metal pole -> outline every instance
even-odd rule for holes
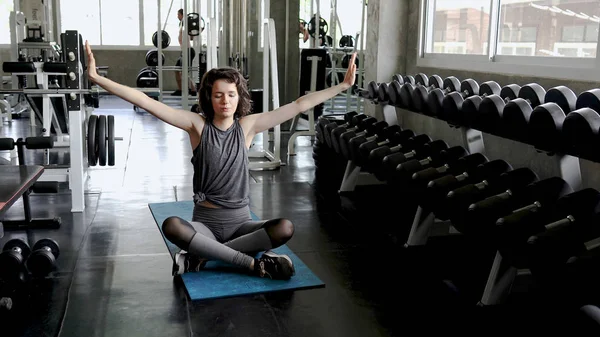
[[[188,65],[189,59],[189,37],[187,28],[188,0],[183,0],[183,10],[184,14],[182,19],[183,23],[182,41],[183,45],[181,46],[182,52],[182,79],[181,83],[182,97],[182,108],[185,110],[189,110],[188,94],[189,92],[189,69]]]
[[[162,41],[161,18],[161,0],[157,0],[157,17],[158,15],[157,24],[157,37],[158,59],[158,75],[159,97],[159,101],[162,102],[163,100],[163,81],[162,70],[163,72],[162,65]]]

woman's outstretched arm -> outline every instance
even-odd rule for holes
[[[163,121],[171,125],[189,132],[194,129],[194,125],[198,126],[198,123],[203,123],[202,119],[198,114],[180,109],[176,109],[153,99],[142,92],[127,86],[120,84],[109,79],[98,75],[96,69],[95,59],[88,42],[86,40],[86,48],[88,60],[88,76],[89,80],[95,83],[110,93],[123,99],[143,109]]]
[[[315,106],[322,103],[354,85],[355,80],[356,66],[355,61],[356,53],[354,53],[351,58],[348,69],[343,82],[335,86],[322,90],[307,94],[290,103],[271,111],[250,115],[244,118],[247,118],[253,134],[257,134],[278,125]]]

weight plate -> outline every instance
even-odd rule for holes
[[[518,97],[519,92],[521,88],[519,85],[515,84],[511,84],[502,88],[500,93],[500,97],[504,99],[505,101],[510,100],[512,100]]]
[[[568,114],[563,123],[563,133],[570,147],[574,148],[579,153],[587,153],[597,148],[597,145],[600,141],[600,116],[595,110],[588,108],[581,108],[583,109],[578,109]]]
[[[327,34],[328,30],[328,25],[327,21],[323,18],[321,17],[319,21],[319,37],[323,37]],[[315,24],[315,17],[313,16],[309,22],[308,25],[308,31],[310,35],[314,38],[315,37],[315,33],[317,28]]]
[[[558,147],[561,146],[562,128],[565,117],[564,111],[555,103],[546,103],[538,106],[532,111],[529,121],[528,128],[531,138],[539,149],[549,151],[554,150],[558,150]]]
[[[428,77],[424,74],[422,73],[420,73],[415,76],[415,84],[420,84],[424,86],[428,86],[429,85],[429,81]]]
[[[460,90],[461,84],[457,77],[451,76],[444,79],[443,84],[443,89],[448,89],[448,91],[452,92]]]
[[[413,106],[415,111],[418,112],[428,115],[430,113],[429,112],[427,108],[427,98],[429,90],[425,87],[421,86],[417,86],[412,93],[412,98],[411,96]]]
[[[569,88],[565,86],[559,86],[549,89],[546,93],[544,99],[544,103],[555,103],[559,105],[562,110],[566,113],[568,113],[576,109],[577,97],[575,93]]]
[[[577,100],[576,105],[576,109],[586,108],[590,108],[596,111],[600,111],[600,89],[593,89],[584,92],[580,94]]]
[[[105,115],[100,115],[97,124],[96,137],[97,151],[97,156],[100,166],[106,166],[107,154],[106,156],[107,150],[106,146],[107,134],[107,121]]]
[[[411,83],[405,83],[402,87],[400,93],[400,105],[405,108],[411,110],[413,110],[412,98],[412,94],[415,88],[415,85]]]
[[[114,166],[115,164],[115,145],[114,124],[115,124],[114,117],[113,115],[108,115],[107,118],[107,145],[108,165],[110,166]]]
[[[377,98],[378,94],[378,90],[379,86],[375,81],[372,81],[368,83],[368,86],[369,98],[373,98],[371,99]]]
[[[544,101],[546,93],[545,89],[538,84],[532,83],[524,86],[520,89],[518,97],[528,100],[533,108],[541,104],[545,103]]]
[[[382,83],[379,85],[378,92],[378,97],[379,101],[383,102],[387,102],[389,99],[388,92],[389,84],[387,83]]]
[[[171,39],[167,31],[162,30],[162,39],[161,44],[163,49],[168,47],[170,45]],[[153,45],[158,48],[158,34],[157,36],[158,31],[153,34],[152,39]]]
[[[511,139],[525,142],[529,142],[529,136],[527,132],[528,123],[533,109],[527,101],[521,98],[516,98],[505,105],[502,116],[503,124],[505,126],[503,133]]]
[[[40,249],[44,247],[48,247],[51,251],[55,258],[59,258],[58,257],[60,253],[60,249],[58,243],[54,240],[50,238],[43,238],[45,239],[41,239],[38,241],[36,243],[33,247],[33,251],[39,250]]]
[[[435,88],[443,88],[443,82],[442,78],[438,75],[432,75],[428,80],[428,86],[432,86]]]
[[[460,88],[461,92],[467,94],[467,97],[475,95],[479,93],[479,85],[475,80],[471,79],[466,79],[461,83]]]
[[[402,76],[403,75],[397,74],[396,74],[392,76],[392,81],[395,81],[399,83],[400,84],[404,84],[404,80]]]
[[[443,93],[442,89],[437,88],[432,90],[431,90],[428,95],[427,102],[428,109],[430,113],[431,116],[439,116],[441,113],[443,100],[444,96],[444,91]]]
[[[497,82],[493,81],[486,81],[480,85],[479,91],[479,95],[483,95],[488,96],[493,94],[497,95],[500,95],[501,91],[501,87]]]
[[[20,248],[21,250],[21,254],[25,259],[30,255],[31,251],[31,250],[28,244],[23,240],[19,238],[15,238],[10,240],[6,242],[3,248],[4,251],[11,250],[14,248]]]
[[[400,91],[404,81],[400,81],[394,80],[389,87],[388,92],[388,96],[391,103],[395,106],[400,106],[401,101],[400,96]]]
[[[97,161],[96,150],[97,147],[96,142],[96,133],[98,117],[97,115],[91,115],[88,120],[87,135],[87,144],[88,166],[96,166]]]

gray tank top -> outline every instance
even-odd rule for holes
[[[240,208],[249,205],[249,182],[248,157],[243,130],[237,118],[231,127],[225,131],[218,129],[209,121],[205,124],[199,146],[195,149],[191,160],[194,169],[193,182],[194,202],[198,203],[206,200],[218,206],[226,208]]]

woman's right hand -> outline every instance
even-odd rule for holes
[[[86,39],[85,49],[86,47],[87,56],[88,60],[87,61],[87,70],[89,81],[90,79],[93,83],[94,82],[98,75],[96,68],[96,65],[93,53],[92,54],[91,48],[88,41]]]

